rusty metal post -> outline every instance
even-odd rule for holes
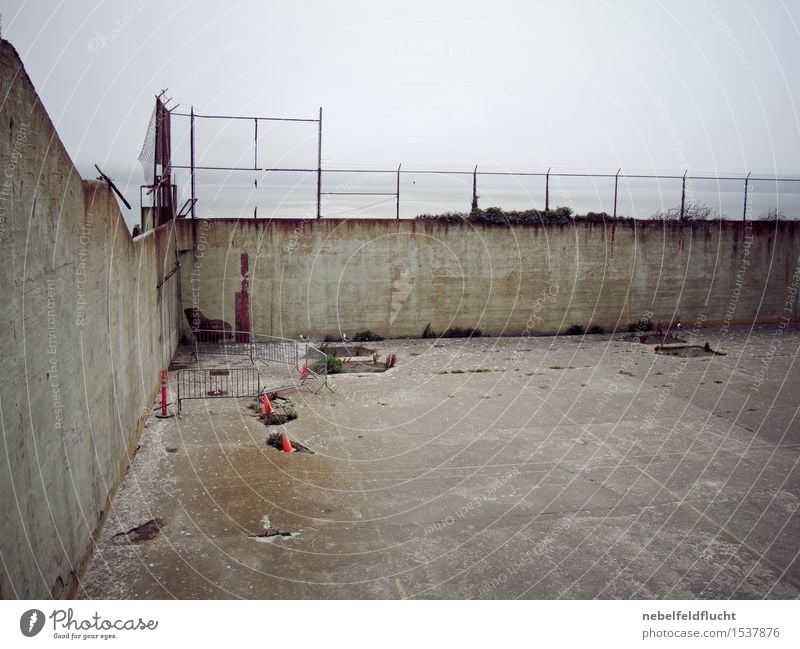
[[[257,156],[258,138],[258,119],[254,117],[254,174],[255,172],[254,181],[254,188],[258,189],[258,182],[257,178],[258,170]],[[254,211],[253,218],[256,219],[258,218],[257,213],[257,201],[254,207]]]
[[[679,219],[683,220],[685,211],[685,197],[686,177],[687,171],[685,171],[682,180],[682,193],[681,198],[680,215]]]
[[[396,184],[396,219],[399,220],[400,216],[400,176],[402,163],[399,164],[397,169]]]
[[[478,207],[477,182],[477,164],[473,171],[473,189],[472,194],[471,213],[477,213],[479,208]]]
[[[618,192],[618,182],[619,174],[622,168],[619,168],[615,175],[614,196],[613,217],[616,218],[617,216]]]
[[[321,193],[322,171],[321,165],[322,143],[322,107],[319,108],[318,131],[318,156],[317,179],[317,219],[321,219]]]
[[[747,206],[747,202],[748,190],[749,178],[752,172],[748,172],[748,173],[745,179],[744,186],[743,210],[742,220],[746,223]]]
[[[191,205],[191,218],[194,219],[196,215],[195,212],[196,197],[195,170],[195,116],[192,104],[190,111],[190,171],[191,193],[192,204]]]
[[[546,173],[546,186],[545,207],[545,211],[549,211],[549,179],[551,168],[552,167],[549,167]]]
[[[254,178],[254,187],[257,188],[258,186],[257,178],[258,168],[258,159],[257,155],[258,151],[258,119],[254,117],[254,170],[256,174]]]

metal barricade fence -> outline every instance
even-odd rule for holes
[[[310,344],[305,344],[304,357],[304,369],[301,373],[301,385],[304,385],[309,379],[314,378],[318,379],[322,382],[317,389],[312,391],[316,393],[326,386],[333,393],[333,389],[328,382],[327,357],[326,353]]]
[[[253,360],[253,348],[252,335],[248,332],[227,330],[193,329],[192,332],[195,339],[191,346],[195,359],[199,359],[200,355],[221,355],[230,356],[234,355],[245,356]]]
[[[227,368],[225,369],[193,369],[179,370],[176,376],[178,413],[181,413],[182,401],[193,399],[231,398],[256,398],[260,392],[260,377],[257,368]]]
[[[261,334],[252,334],[252,357],[253,361],[284,363],[293,367],[298,367],[299,361],[298,343],[293,340],[269,336]]]

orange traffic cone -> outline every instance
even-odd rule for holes
[[[309,372],[308,368],[307,363],[304,363],[304,364],[301,371],[301,378],[302,380],[306,380],[308,378]]]
[[[289,453],[297,451],[291,444],[288,437],[286,431],[282,431],[282,452]]]
[[[263,414],[266,415],[271,414],[275,412],[272,406],[267,394],[265,392],[263,395]]]

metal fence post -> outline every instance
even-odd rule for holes
[[[614,193],[613,216],[615,219],[617,216],[618,192],[618,182],[619,174],[622,168],[618,168],[618,170],[615,175]]]
[[[551,167],[549,167],[546,173],[546,186],[545,207],[545,211],[549,211],[549,179]]]
[[[477,165],[475,165],[473,172],[473,188],[472,195],[471,212],[476,213],[479,209],[478,205],[477,184]]]
[[[749,179],[751,172],[748,172],[744,182],[743,212],[742,217],[743,222],[746,222],[747,205],[748,187]]]
[[[321,219],[321,192],[322,172],[321,165],[322,143],[322,107],[319,108],[318,133],[318,156],[317,179],[317,219]]]
[[[190,172],[191,194],[192,203],[191,208],[191,218],[195,219],[196,190],[195,171],[195,118],[192,104],[190,111],[190,165],[191,169]]]
[[[400,216],[400,172],[402,164],[401,162],[397,167],[396,188],[396,219],[399,220]]]
[[[685,207],[685,197],[686,177],[687,171],[685,171],[682,180],[682,192],[681,196],[680,217],[681,221],[684,217]]]

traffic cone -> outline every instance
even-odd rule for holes
[[[275,412],[268,397],[268,396],[265,392],[263,395],[263,415],[267,415],[271,414]]]
[[[282,452],[287,453],[295,452],[296,450],[291,444],[287,434],[285,430],[282,433]]]
[[[309,372],[308,368],[307,363],[304,363],[304,364],[301,371],[301,378],[302,380],[306,380],[308,378]]]

